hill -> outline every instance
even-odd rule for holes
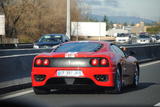
[[[130,24],[134,24],[138,23],[142,21],[147,24],[151,24],[156,22],[155,21],[143,18],[132,16],[107,16],[110,22],[117,23],[121,23],[121,24],[125,23]],[[90,15],[90,18],[98,21],[103,21],[104,16],[94,15]]]

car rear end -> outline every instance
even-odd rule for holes
[[[150,39],[139,39],[138,38],[137,43],[142,44],[146,44],[150,43]]]
[[[34,60],[34,64],[32,70],[32,85],[35,86],[45,86],[49,87],[56,88],[66,87],[67,85],[78,86],[82,85],[86,86],[107,86],[111,87],[115,84],[113,82],[114,72],[114,68],[110,66],[109,60],[105,57],[88,57],[82,58],[84,57],[74,58],[58,58],[38,57]]]
[[[155,42],[158,43],[160,43],[160,35],[157,35],[156,38]]]
[[[115,40],[116,40],[116,43],[130,43],[131,39],[130,40],[130,35],[127,33],[122,33],[118,34]]]
[[[130,38],[128,37],[116,37],[116,43],[129,43]]]
[[[142,34],[140,34],[137,40],[137,43],[140,44],[146,44],[151,43],[151,39],[148,35]]]
[[[111,60],[110,56],[106,54],[102,54],[101,52],[70,52],[68,53],[57,53],[50,55],[40,55],[36,57],[35,58],[33,62],[32,73],[32,86],[35,87],[45,87],[53,89],[75,88],[104,87],[114,87],[114,81],[115,69],[116,69]]]

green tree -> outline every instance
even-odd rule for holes
[[[125,23],[122,25],[127,26],[128,25],[127,22],[123,22]]]
[[[66,1],[68,0],[45,0],[45,3],[44,0],[0,0],[0,13],[4,14],[6,16],[5,17],[6,37],[13,38],[18,38],[20,42],[32,42],[38,39],[41,35],[45,34],[56,33],[65,33],[66,31]],[[85,15],[84,13],[83,15],[81,10],[78,6],[78,4],[77,0],[71,0],[71,21],[77,21],[81,19],[86,19]]]
[[[131,23],[131,26],[134,26],[134,23]]]
[[[113,28],[113,23],[114,22],[110,21],[110,27],[108,28]]]
[[[108,17],[105,15],[103,19],[103,22],[107,23],[106,24],[106,29],[107,31],[110,27],[110,25]]]
[[[147,32],[151,34],[155,34],[160,33],[160,24],[149,28],[147,28]]]

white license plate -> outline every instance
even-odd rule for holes
[[[78,77],[83,76],[83,72],[80,70],[58,70],[57,72],[57,76],[61,76],[70,77]]]

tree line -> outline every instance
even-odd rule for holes
[[[160,33],[160,23],[157,23],[157,24],[151,27],[147,28],[147,32],[151,34],[156,34]]]
[[[57,33],[66,33],[66,5],[67,0],[0,0],[0,12],[2,12],[5,16],[5,21],[6,37],[14,38],[18,38],[20,42],[32,42],[34,41],[42,35],[44,34]],[[78,2],[75,0],[71,0],[71,21],[85,20],[86,18],[84,14],[82,12],[80,7],[79,9]]]

